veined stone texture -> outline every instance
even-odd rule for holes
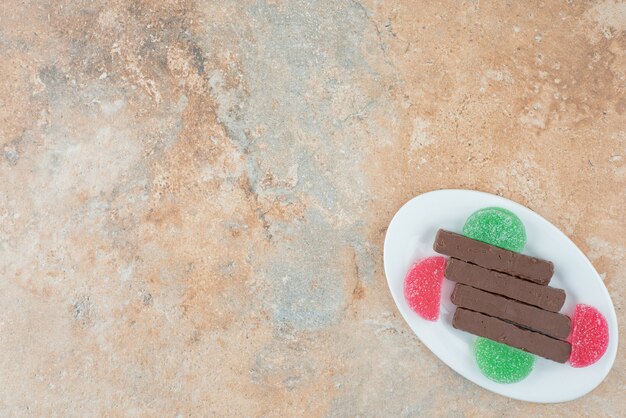
[[[467,188],[495,193],[525,204],[561,228],[589,256],[611,292],[621,326],[626,322],[623,305],[626,292],[626,222],[626,5],[614,0],[517,2],[328,0],[2,0],[0,8],[0,416],[308,416],[406,416],[487,417],[543,415],[621,416],[625,411],[626,360],[622,349],[608,378],[592,394],[562,405],[534,405],[492,394],[457,375],[422,345],[400,316],[387,289],[382,262],[384,230],[399,207],[417,194],[439,188]]]

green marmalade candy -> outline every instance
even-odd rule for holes
[[[487,207],[479,210],[475,212],[467,219],[463,228],[463,234],[468,237],[477,240],[512,251],[519,252],[524,248],[526,241],[526,234],[524,225],[518,217],[510,211],[499,207]]]
[[[535,360],[535,356],[519,349],[502,344],[486,338],[478,337],[474,346],[474,352],[477,364],[482,373],[488,378],[496,382],[509,384],[521,381],[530,374],[533,368]]]

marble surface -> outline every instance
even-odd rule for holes
[[[381,261],[385,229],[396,210],[413,195],[439,188],[470,188],[498,194],[529,206],[562,229],[590,258],[610,290],[624,336],[626,149],[626,3],[609,0],[593,2],[374,1],[201,0],[69,1],[4,0],[0,6],[0,381],[0,416],[499,416],[558,415],[620,416],[626,408],[626,359],[622,349],[607,380],[588,396],[570,403],[544,406],[510,400],[483,390],[454,373],[423,346],[400,317],[388,291]]]

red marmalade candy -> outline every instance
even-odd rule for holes
[[[569,361],[572,367],[579,368],[588,366],[594,363],[600,359],[606,351],[609,339],[607,322],[603,315],[594,308],[590,306],[582,304],[578,304],[575,309],[572,324],[572,330],[570,338],[572,348]]]
[[[436,321],[439,316],[441,293],[441,289],[446,263],[446,258],[441,256],[435,256],[426,258],[420,260],[413,265],[407,274],[404,284],[404,296],[411,309],[425,319],[432,321]]]

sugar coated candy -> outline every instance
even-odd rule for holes
[[[570,358],[570,363],[572,367],[579,368],[588,366],[594,363],[600,359],[606,351],[609,340],[608,325],[604,316],[594,308],[590,306],[582,304],[578,304],[575,309],[572,324],[572,331],[570,336],[570,340],[572,347]]]
[[[475,342],[474,349],[475,358],[478,366],[482,373],[488,378],[496,382],[509,384],[521,381],[530,374],[533,368],[535,360],[535,356],[516,348],[485,338],[478,337]]]
[[[444,276],[446,262],[446,258],[441,256],[434,256],[426,258],[420,260],[413,265],[406,276],[404,284],[404,296],[411,309],[425,319],[432,321],[436,321],[439,316],[441,293],[441,287]]]
[[[508,210],[497,207],[487,207],[479,210],[470,215],[466,221],[462,231],[464,236],[515,252],[519,252],[524,248],[526,241],[526,235],[525,228],[522,222],[515,214]]]

